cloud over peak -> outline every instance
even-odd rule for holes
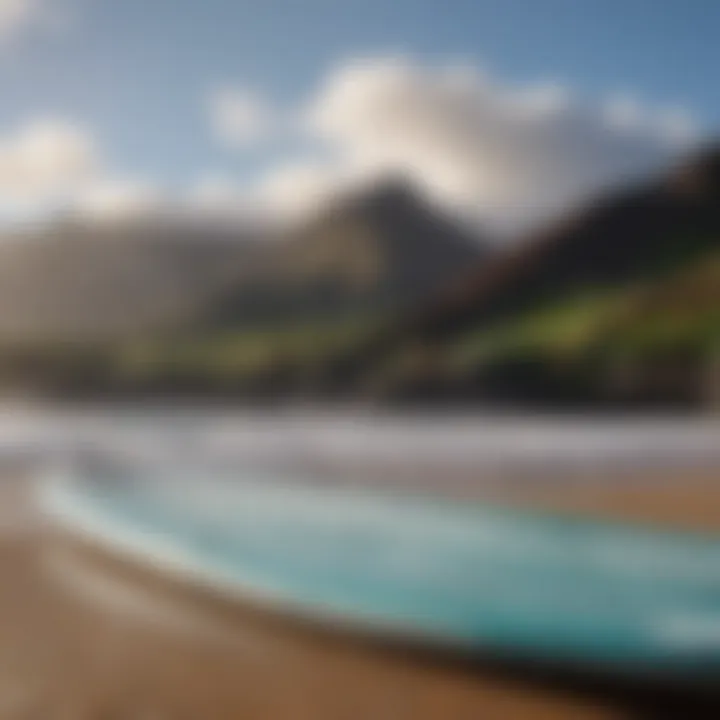
[[[605,188],[651,171],[669,160],[696,137],[690,118],[685,113],[652,111],[631,98],[593,105],[580,101],[564,86],[550,82],[517,87],[497,80],[470,65],[452,64],[429,66],[401,57],[381,57],[342,63],[327,76],[304,114],[304,125],[323,144],[338,176],[370,176],[399,171],[411,176],[432,197],[458,212],[501,226],[518,228],[563,210]]]
[[[191,184],[191,189],[174,197],[146,180],[115,176],[91,132],[76,123],[54,119],[33,120],[0,135],[0,188],[5,206],[35,207],[44,210],[63,207],[94,217],[116,217],[171,209],[222,219],[292,219],[314,211],[330,198],[389,176],[406,176],[435,203],[466,220],[508,232],[518,232],[551,218],[609,187],[655,171],[692,146],[699,136],[690,117],[681,110],[656,111],[630,95],[619,95],[598,103],[587,103],[562,83],[544,82],[521,85],[505,82],[469,63],[426,64],[407,57],[381,56],[340,62],[328,72],[296,110],[283,117],[259,95],[237,86],[226,86],[209,95],[207,107],[213,138],[229,150],[244,150],[276,139],[290,152],[280,161],[269,159],[256,177],[248,177],[246,167],[241,180],[225,174],[210,174]]]

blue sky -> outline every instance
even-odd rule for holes
[[[633,96],[650,108],[680,107],[687,109],[707,132],[720,124],[720,100],[716,75],[720,62],[720,2],[711,0],[396,0],[66,0],[27,0],[38,19],[44,11],[54,22],[18,24],[0,46],[0,137],[39,117],[64,118],[89,130],[102,149],[105,164],[117,175],[140,178],[170,187],[187,185],[204,173],[230,175],[243,183],[293,149],[282,137],[256,148],[249,142],[242,152],[230,152],[209,130],[208,97],[219,85],[248,90],[272,103],[276,114],[288,113],[312,98],[328,73],[354,57],[404,55],[425,66],[457,61],[487,69],[498,81],[509,85],[556,82],[590,103],[620,93]]]

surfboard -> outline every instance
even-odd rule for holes
[[[307,484],[295,479],[249,473],[221,477],[157,469],[75,472],[55,476],[43,486],[42,505],[62,527],[139,563],[207,585],[236,599],[250,599],[328,624],[341,623],[366,631],[388,633],[474,652],[626,674],[646,674],[705,681],[720,678],[720,536],[662,531],[654,528],[521,511],[483,505]]]

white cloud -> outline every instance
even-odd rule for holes
[[[86,218],[111,221],[148,214],[159,209],[164,201],[163,193],[148,182],[114,177],[109,173],[96,140],[88,129],[71,121],[56,119],[36,119],[28,122],[0,137],[0,209],[6,218],[29,218],[46,215],[58,210],[70,210]]]
[[[231,178],[225,175],[214,174],[203,176],[191,190],[189,200],[198,207],[213,208],[228,208],[242,201],[247,191]]]
[[[29,122],[12,132],[0,137],[0,189],[6,202],[49,202],[71,193],[96,173],[99,165],[98,151],[94,139],[86,129],[67,121],[48,119]]]
[[[469,65],[424,66],[403,58],[381,58],[344,63],[329,74],[304,113],[303,126],[323,146],[328,162],[278,168],[274,176],[264,179],[265,187],[275,188],[278,199],[292,203],[330,191],[349,178],[380,176],[388,172],[402,172],[412,177],[432,198],[463,214],[515,229],[557,213],[607,187],[654,170],[688,145],[696,135],[691,119],[684,113],[651,111],[631,98],[610,99],[605,105],[592,106],[579,101],[564,86],[548,82],[518,88],[499,82]]]
[[[75,16],[76,0],[0,0],[0,45],[6,45],[31,30],[38,29],[52,33],[64,32],[72,26]]]
[[[258,220],[262,215],[260,208],[251,189],[225,174],[208,174],[200,178],[176,206],[176,211],[189,213],[190,215],[223,223],[249,222]]]
[[[165,206],[165,195],[151,183],[127,179],[100,178],[76,191],[71,204],[74,211],[83,217],[96,221],[113,222],[148,216],[158,212]]]
[[[302,158],[274,167],[262,177],[254,189],[254,200],[267,215],[272,215],[281,220],[295,220],[313,212],[336,195],[347,191],[360,181],[360,174],[351,173],[350,169],[336,164],[311,158]]]
[[[41,8],[40,0],[0,0],[0,41],[5,40],[35,22],[39,15]]]
[[[214,219],[225,220],[265,221],[271,224],[293,221],[311,213],[331,199],[335,191],[346,192],[352,185],[353,178],[341,174],[341,169],[333,164],[322,162],[310,157],[303,157],[273,167],[251,183],[241,183],[230,176],[222,174],[210,174],[203,176],[189,191],[184,200],[185,209],[194,214]]]
[[[209,115],[214,136],[221,143],[231,148],[240,149],[248,147],[264,139],[271,133],[274,120],[272,111],[268,106],[257,94],[245,89],[226,87],[212,93],[209,104]]]
[[[71,207],[89,216],[115,218],[166,208],[221,219],[294,219],[316,209],[331,197],[390,173],[408,175],[433,201],[469,219],[480,220],[499,228],[516,230],[545,219],[608,187],[655,169],[689,146],[697,136],[692,119],[680,109],[653,110],[626,93],[592,106],[581,101],[566,87],[556,82],[514,86],[499,81],[469,64],[424,65],[405,58],[380,58],[342,63],[329,73],[295,118],[294,132],[304,135],[294,157],[269,168],[253,181],[240,182],[222,175],[207,175],[181,197],[172,198],[148,182],[115,177],[106,166],[92,134],[77,124],[53,119],[32,121],[0,137],[0,190],[4,203],[41,208]],[[217,139],[232,148],[246,147],[294,125],[274,116],[265,102],[251,93],[226,87],[213,95],[209,107]]]

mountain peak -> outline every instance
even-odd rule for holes
[[[356,195],[351,199],[360,207],[370,208],[397,207],[398,205],[418,207],[425,203],[422,193],[414,182],[404,174],[391,174],[377,181],[364,192]]]

